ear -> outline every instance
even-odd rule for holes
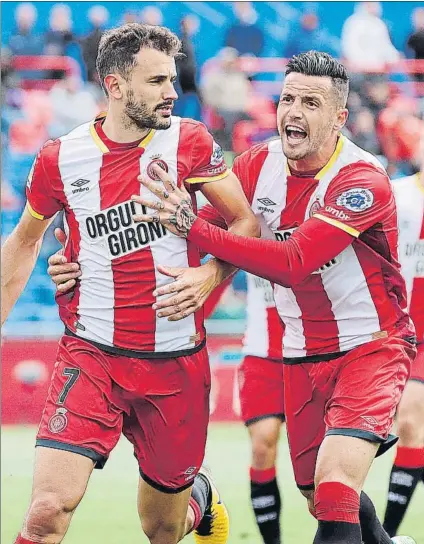
[[[345,108],[338,110],[336,118],[336,121],[334,125],[334,130],[339,131],[343,128],[347,121],[348,117],[348,110]]]
[[[104,85],[108,93],[108,96],[112,97],[117,100],[121,99],[123,98],[122,79],[117,75],[112,74],[108,74],[104,80]]]

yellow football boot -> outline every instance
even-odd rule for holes
[[[206,478],[210,485],[212,496],[210,505],[208,506],[202,519],[198,527],[194,532],[194,539],[197,544],[226,544],[229,536],[229,518],[227,510],[212,480],[208,470],[201,466],[199,473]]]

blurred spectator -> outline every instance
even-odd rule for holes
[[[157,6],[149,5],[140,11],[140,22],[151,25],[156,26],[163,24],[163,15],[161,10]]]
[[[363,100],[368,108],[369,108],[375,117],[377,117],[381,111],[385,108],[390,97],[390,90],[387,76],[383,75],[367,75],[363,80],[362,92],[363,96]]]
[[[256,25],[257,19],[257,14],[253,6],[252,2],[242,1],[233,2],[233,9],[238,21],[231,26],[226,34],[225,44],[229,47],[236,49],[240,55],[252,54],[256,56],[260,56],[262,52],[264,43],[264,38],[263,31],[260,27]]]
[[[103,30],[107,24],[109,19],[109,13],[105,6],[101,5],[95,5],[88,10],[88,18],[91,24],[92,28],[91,32],[86,37],[81,40],[81,44],[83,57],[87,70],[87,79],[92,82],[97,82],[98,80],[96,68],[96,62],[98,47]]]
[[[0,203],[2,211],[9,210],[20,210],[20,200],[14,191],[12,187],[8,181],[2,177],[0,187]]]
[[[182,19],[180,24],[181,32],[182,52],[185,56],[176,60],[179,86],[178,92],[179,94],[179,99],[176,104],[176,115],[200,120],[201,114],[201,99],[197,83],[197,66],[194,48],[192,41],[192,36],[197,33],[200,25],[198,17],[194,15],[187,15]]]
[[[424,121],[418,118],[419,110],[417,101],[411,98],[399,96],[391,100],[388,105],[381,113],[378,119],[377,132],[381,143],[382,149],[389,162],[388,173],[395,168],[400,169],[401,174],[406,175],[411,175],[414,171],[413,162],[416,158],[419,148],[420,140],[420,136],[424,130]]]
[[[419,7],[414,10],[413,15],[413,22],[414,30],[409,37],[407,41],[407,45],[413,52],[415,59],[420,60],[424,59],[424,7]],[[415,79],[419,81],[424,81],[424,73],[420,73],[415,75]]]
[[[54,4],[50,12],[49,21],[50,28],[46,34],[46,39],[45,54],[52,55],[65,55],[66,47],[75,39],[72,30],[72,13],[70,7],[65,4]]]
[[[25,2],[18,5],[15,11],[16,31],[11,37],[9,43],[9,48],[13,55],[37,55],[42,54],[44,45],[43,37],[33,32],[34,26],[37,19],[37,10],[34,4]]]
[[[221,50],[217,57],[219,64],[217,68],[206,75],[202,87],[202,93],[205,104],[211,107],[217,115],[221,118],[223,123],[221,135],[219,139],[222,146],[226,149],[231,149],[232,145],[232,134],[235,123],[241,120],[248,119],[247,109],[251,85],[244,73],[239,70],[238,65],[238,54],[236,49],[227,47]]]
[[[379,155],[381,151],[380,145],[375,130],[375,120],[371,110],[364,108],[357,113],[355,121],[351,128],[352,137],[354,142],[363,149],[375,155]]]
[[[54,121],[49,128],[49,136],[55,138],[67,133],[77,126],[94,118],[99,111],[96,101],[91,93],[83,87],[83,82],[72,76],[63,80],[53,87],[49,94],[52,108]]]
[[[137,14],[133,11],[131,10],[127,10],[129,11],[124,12],[122,19],[122,24],[124,24],[138,22]]]
[[[302,52],[313,50],[317,50],[324,51],[338,58],[340,51],[339,41],[335,36],[331,36],[327,30],[323,28],[316,13],[312,12],[308,12],[302,15],[300,22],[300,27],[293,28],[286,47],[285,56],[289,58]]]
[[[4,47],[1,50],[1,104],[4,106],[8,106],[20,109],[22,100],[22,91],[20,87],[20,79],[12,65],[12,56],[11,52],[8,48]]]
[[[387,26],[381,18],[382,12],[381,2],[367,2],[357,2],[355,9],[355,13],[348,18],[343,25],[342,34],[342,52],[345,59],[352,65],[356,65],[361,69],[369,69],[378,68],[387,63],[395,62],[400,58],[400,54],[392,44]]]

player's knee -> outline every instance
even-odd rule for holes
[[[424,434],[423,432],[419,433],[419,429],[424,425],[419,416],[421,411],[417,410],[414,410],[414,405],[412,403],[399,412],[397,424],[397,431],[402,445],[411,447],[420,446],[420,437]]]
[[[54,493],[41,493],[34,496],[31,503],[26,520],[26,532],[33,537],[41,538],[53,534],[61,534],[62,530],[66,531],[67,524],[66,522],[72,511],[58,495]]]
[[[253,463],[255,467],[259,468],[263,468],[273,464],[275,461],[277,444],[275,439],[271,436],[265,434],[261,434],[252,438],[252,453]]]
[[[177,544],[183,537],[185,533],[185,520],[178,521],[174,520],[158,519],[149,519],[147,518],[142,520],[142,527],[143,531],[149,540],[151,544]]]

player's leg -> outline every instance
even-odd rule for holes
[[[89,478],[94,467],[93,459],[68,451],[43,447],[36,447],[32,497],[20,535],[16,540],[16,544],[38,543],[60,543],[65,535],[70,523],[73,514],[84,494]]]
[[[187,533],[195,530],[195,541],[216,544],[225,544],[228,536],[228,514],[210,478],[201,468],[204,455],[209,414],[210,375],[207,353],[205,349],[194,355],[161,361],[134,361],[141,369],[133,374],[140,375],[140,383],[135,385],[137,389],[130,416],[124,417],[124,433],[133,444],[140,468],[141,477],[138,506],[143,529],[152,544],[175,544]]]
[[[290,365],[284,364],[284,373],[285,414],[290,453],[296,484],[302,494],[306,499],[309,511],[315,518],[314,501],[314,478],[316,462],[319,448],[325,435],[324,413],[327,400],[327,391],[313,386],[313,382],[309,374],[309,364],[296,364]]]
[[[397,417],[397,430],[399,437],[397,453],[390,477],[388,499],[384,522],[384,528],[392,537],[396,534],[404,517],[417,484],[424,478],[424,343],[419,347],[417,357],[412,366],[411,377],[406,387],[399,406]]]
[[[85,342],[65,336],[61,341],[45,407],[37,436],[33,486],[31,499],[21,533],[16,542],[22,544],[30,542],[54,544],[61,542],[71,521],[72,515],[84,494],[90,475],[95,465],[99,468],[103,466],[109,453],[119,438],[122,421],[122,415],[119,409],[104,399],[111,396],[112,382],[98,361],[92,347]]]
[[[314,542],[318,544],[329,542],[350,542],[360,544],[363,538],[372,538],[373,532],[367,526],[363,515],[364,536],[361,531],[360,514],[361,501],[360,496],[363,484],[379,446],[386,447],[390,441],[389,434],[395,410],[405,385],[409,371],[411,358],[414,353],[412,346],[400,339],[388,338],[355,349],[338,361],[338,366],[334,389],[326,408],[325,420],[327,428],[326,436],[320,448],[318,456],[315,477],[315,512],[320,525]],[[367,523],[374,523],[374,532],[380,538],[365,544],[373,542],[388,543],[392,541],[382,528],[377,518],[367,517]]]
[[[276,467],[277,445],[284,414],[283,366],[281,362],[246,355],[241,365],[238,374],[241,411],[242,418],[248,429],[252,447],[252,457],[250,473],[251,504],[260,533],[265,544],[280,544],[280,527],[281,499],[277,479]]]

